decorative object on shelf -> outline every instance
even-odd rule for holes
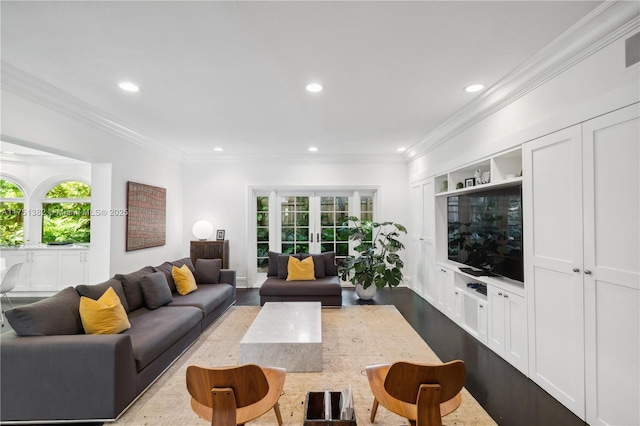
[[[474,178],[469,178],[465,179],[465,187],[472,187],[474,186],[476,181],[475,180]]]
[[[126,247],[126,251],[129,251],[152,247],[161,246],[166,245],[166,189],[129,181],[127,183],[127,210]]]
[[[486,184],[490,182],[490,176],[491,172],[489,171],[482,173],[481,182],[482,184]]]
[[[458,182],[456,185],[456,189],[463,189],[464,187],[464,183],[462,182]]]
[[[357,242],[354,249],[359,255],[346,257],[345,264],[341,267],[340,276],[343,281],[350,281],[354,286],[361,285],[364,291],[371,287],[382,288],[386,286],[395,287],[403,280],[402,268],[404,264],[397,252],[404,249],[404,244],[398,239],[402,233],[408,233],[403,225],[392,222],[374,222],[367,220],[361,220],[357,217],[350,216],[344,226],[340,229],[340,233],[347,233],[349,240]]]
[[[198,220],[194,225],[192,229],[193,234],[197,239],[201,241],[205,241],[212,235],[213,231],[213,226],[208,221],[204,220]]]
[[[225,239],[225,230],[217,230],[216,235],[216,240],[221,241]]]
[[[480,185],[482,182],[482,171],[479,169],[478,168],[475,172],[474,176],[475,180],[475,185]]]
[[[447,192],[448,190],[448,181],[446,180],[442,181],[441,192]]]

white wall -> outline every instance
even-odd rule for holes
[[[110,235],[97,232],[99,241],[92,238],[92,264],[108,263],[91,269],[101,271],[100,276],[92,274],[92,281],[104,280],[116,273],[127,273],[148,265],[158,265],[164,261],[188,256],[188,247],[183,244],[183,194],[182,162],[158,152],[141,147],[110,132],[85,123],[80,119],[69,117],[63,110],[37,103],[4,90],[2,94],[2,135],[11,142],[17,142],[30,147],[94,163],[111,164],[111,172],[100,173],[99,176],[111,176],[109,197],[105,200],[104,194],[96,194],[103,204],[109,203],[112,209],[126,209],[127,180],[167,188],[167,222],[166,245],[161,247],[126,252],[125,238],[126,232],[126,217],[108,217],[108,225],[111,229]],[[94,247],[101,255],[94,256]],[[99,184],[100,189],[110,185]],[[104,246],[109,246],[108,252]]]
[[[184,237],[183,244],[186,248],[193,237],[191,229],[195,222],[202,219],[209,220],[215,229],[225,229],[230,246],[230,269],[236,269],[239,287],[246,285],[247,268],[256,265],[253,256],[255,249],[248,246],[248,214],[254,219],[251,223],[255,226],[255,214],[248,212],[248,192],[250,187],[255,186],[267,187],[272,186],[330,187],[369,186],[379,186],[378,213],[378,220],[389,220],[409,226],[410,213],[408,208],[409,196],[407,168],[405,164],[386,165],[370,164],[278,164],[266,161],[262,164],[192,164],[185,167],[184,180],[185,184],[184,199],[185,208],[183,229]],[[405,265],[406,270],[410,271],[410,265]]]

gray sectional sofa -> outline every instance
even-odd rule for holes
[[[322,306],[340,307],[342,303],[342,290],[335,261],[335,252],[327,252],[320,254],[297,254],[289,255],[270,251],[267,278],[260,288],[259,292],[261,305],[267,302],[306,301],[320,301]],[[309,281],[287,281],[288,262],[290,255],[302,260],[310,256],[314,259],[314,272],[315,280]]]
[[[197,260],[195,265],[187,258],[153,267],[146,267],[128,274],[118,274],[102,284],[69,287],[44,300],[7,311],[7,318],[16,333],[3,340],[0,352],[1,387],[0,423],[50,423],[56,421],[113,421],[180,356],[200,335],[204,329],[222,315],[236,300],[236,279],[234,270],[220,270],[220,260]],[[85,334],[79,312],[80,296],[98,299],[109,287],[113,287],[126,312],[131,328],[118,334]],[[197,290],[184,296],[178,294],[171,272],[172,265],[180,267],[186,263],[196,278]],[[163,285],[169,286],[170,293],[166,291]]]

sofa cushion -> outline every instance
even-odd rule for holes
[[[303,260],[308,257],[312,257],[314,265],[314,274],[315,278],[323,278],[326,276],[325,265],[325,256],[322,254],[302,254],[301,259]]]
[[[127,299],[127,305],[123,305],[128,313],[145,306],[144,305],[144,298],[140,284],[142,277],[151,273],[155,272],[152,266],[147,266],[137,271],[127,274],[116,274],[115,278],[121,281],[126,299]]]
[[[151,274],[143,276],[141,280],[141,286],[146,306],[150,309],[156,309],[169,303],[172,301],[173,297],[165,276],[163,272],[155,272]]]
[[[84,296],[96,300],[102,296],[109,287],[113,288],[115,292],[118,296],[127,313],[129,309],[121,281],[115,278],[111,278],[103,283],[91,285],[80,284],[75,287],[80,296]]]
[[[125,310],[118,296],[112,287],[109,287],[101,297],[97,300],[92,299],[84,296],[80,297],[79,311],[83,327],[86,334],[117,334],[131,327]]]
[[[269,259],[267,276],[278,276],[278,259],[281,254],[281,253],[269,251]]]
[[[332,276],[336,276],[338,275],[338,271],[335,258],[335,254],[336,253],[333,251],[323,253],[325,260],[325,275],[328,277]]]
[[[140,308],[130,313],[129,318],[132,327],[122,333],[131,336],[131,343],[138,373],[147,366],[195,327],[200,327],[200,322],[202,318],[202,313],[200,309],[194,307],[186,306],[179,308],[172,308],[165,306],[154,310],[150,310],[146,308]]]
[[[170,304],[166,305],[169,307],[173,307],[190,306],[199,308],[205,317],[212,312],[226,300],[233,295],[233,286],[229,284],[220,283],[222,284],[203,284],[198,286],[198,291],[182,296],[175,296]]]
[[[280,254],[278,257],[278,273],[277,277],[281,279],[286,279],[288,275],[288,263],[290,257],[300,260],[302,255],[298,254]]]
[[[313,258],[309,256],[305,259],[301,260],[294,258],[290,258],[288,262],[288,275],[285,281],[310,281],[315,280],[315,274],[314,267]]]
[[[260,296],[281,296],[285,297],[294,296],[334,296],[341,295],[341,286],[338,276],[327,277],[311,281],[306,281],[302,282],[292,281],[288,282],[284,280],[273,277],[268,277],[262,285],[259,292]],[[301,285],[294,285],[298,283]]]
[[[5,312],[7,319],[14,330],[18,335],[25,336],[60,335],[83,334],[83,329],[79,312],[80,296],[73,287],[67,287],[52,296],[37,302],[12,309]]]
[[[197,284],[216,284],[220,282],[220,271],[222,267],[222,259],[196,259],[195,268],[195,274],[194,274]]]
[[[197,290],[195,278],[191,270],[185,265],[178,267],[174,265],[172,269],[172,275],[174,280],[176,284],[177,292],[181,295],[185,295]]]

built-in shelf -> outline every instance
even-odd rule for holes
[[[435,177],[435,187],[437,196],[451,195],[455,193],[470,192],[480,191],[498,185],[521,184],[522,180],[522,150],[519,146],[518,148],[503,152]],[[466,185],[469,179],[473,179],[473,185]],[[480,177],[478,182],[477,176]]]

